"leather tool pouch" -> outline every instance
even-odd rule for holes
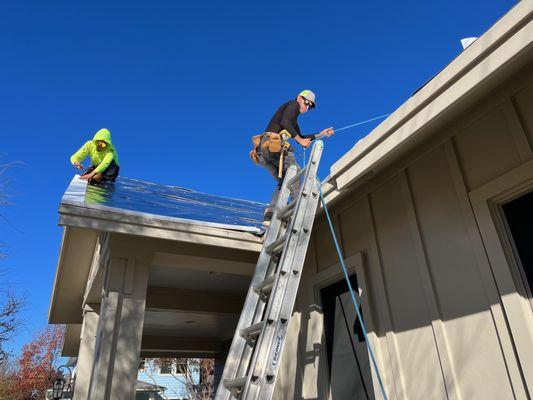
[[[249,155],[252,161],[256,164],[260,163],[259,162],[258,156],[256,150],[254,149],[250,151]]]
[[[270,153],[278,153],[281,151],[282,147],[282,140],[280,135],[275,133],[267,133],[268,140],[264,142],[263,146],[268,147]]]
[[[257,149],[260,145],[261,139],[263,135],[256,135],[252,137],[253,148],[250,152],[249,155],[253,162],[257,164],[259,161],[257,151]]]

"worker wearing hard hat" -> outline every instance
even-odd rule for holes
[[[285,103],[278,108],[268,125],[264,134],[255,136],[252,140],[254,144],[254,149],[249,153],[253,161],[265,167],[278,182],[277,188],[274,193],[270,204],[265,211],[264,216],[265,225],[268,225],[272,216],[282,182],[286,172],[290,165],[295,165],[299,168],[294,155],[294,148],[288,143],[288,139],[292,138],[300,145],[305,148],[309,147],[311,142],[319,137],[330,137],[334,132],[333,128],[327,128],[316,134],[302,135],[297,120],[298,116],[305,113],[316,106],[315,95],[311,90],[303,90],[296,98]],[[295,198],[300,190],[300,184],[298,180],[291,188],[291,197]],[[285,149],[283,157],[280,157],[283,151]],[[280,158],[282,158],[282,163],[280,166]]]
[[[109,130],[104,128],[97,131],[92,140],[86,142],[76,153],[71,156],[71,162],[77,169],[82,170],[84,168],[81,163],[86,157],[90,157],[91,165],[81,176],[81,180],[86,180],[92,184],[96,184],[108,181],[114,182],[118,175],[120,167],[117,152],[111,141],[111,135]]]

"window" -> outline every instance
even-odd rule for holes
[[[160,366],[160,374],[172,374],[173,370],[173,366],[172,363],[165,363]]]
[[[176,366],[176,373],[178,374],[182,374],[186,373],[187,369],[188,368],[187,363],[178,363]]]

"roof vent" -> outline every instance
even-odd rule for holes
[[[467,37],[469,38],[464,38],[460,40],[463,48],[463,50],[470,46],[476,39],[477,41],[477,37]]]

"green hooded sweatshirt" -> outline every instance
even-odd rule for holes
[[[103,172],[110,164],[114,160],[118,167],[119,165],[118,155],[116,150],[112,144],[110,131],[104,128],[97,131],[92,141],[87,141],[76,153],[71,156],[71,163],[77,162],[81,163],[89,155],[92,166],[96,166],[95,171],[99,173]],[[108,145],[105,149],[98,151],[96,141],[101,140],[105,141]]]

